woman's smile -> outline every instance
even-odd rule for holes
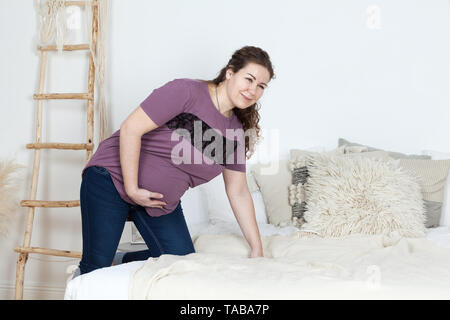
[[[246,97],[246,96],[241,93],[241,94],[246,101],[250,101],[253,100]]]

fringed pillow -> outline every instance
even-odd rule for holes
[[[306,190],[306,210],[303,217],[306,222],[301,227],[307,230],[313,230],[325,237],[336,237],[354,234],[388,234],[395,231],[406,237],[425,237],[425,209],[418,179],[399,166],[398,161],[374,159],[358,155],[350,157],[318,154],[313,156],[308,156],[305,163],[308,168],[308,177]]]
[[[289,167],[291,174],[291,183],[289,186],[289,204],[291,207],[291,224],[297,227],[301,227],[305,222],[304,215],[307,209],[307,205],[306,192],[308,176],[308,169],[306,161],[306,157],[320,154],[350,157],[358,155],[379,159],[388,160],[389,158],[388,154],[383,151],[367,152],[367,147],[351,146],[343,146],[329,151],[319,152],[314,152],[298,149],[290,149],[290,156]]]

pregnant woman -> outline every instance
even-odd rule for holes
[[[185,78],[175,79],[154,90],[122,123],[119,130],[99,144],[98,148],[82,172],[82,180],[80,192],[83,243],[81,260],[74,276],[116,264],[146,259],[164,254],[184,255],[195,252],[191,237],[185,221],[180,199],[186,190],[207,182],[222,173],[229,201],[244,236],[251,248],[249,258],[263,256],[261,241],[254,210],[252,198],[247,186],[245,159],[253,154],[254,146],[259,135],[259,117],[257,103],[274,74],[268,53],[258,47],[246,46],[235,52],[216,78],[210,81]],[[127,219],[132,219],[147,246],[147,250],[115,254]]]

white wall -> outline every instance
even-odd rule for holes
[[[266,133],[266,150],[261,149],[251,162],[277,156],[286,158],[290,149],[321,145],[329,148],[336,147],[339,137],[385,149],[408,153],[418,153],[425,148],[450,152],[450,11],[449,0],[371,0],[271,1],[263,0],[241,1],[181,1],[116,0],[110,2],[106,88],[111,130],[115,131],[130,112],[155,88],[175,78],[182,77],[213,79],[235,50],[245,45],[260,46],[271,56],[277,78],[271,82],[261,101],[261,125]],[[37,103],[31,97],[37,90],[39,78],[39,59],[35,49],[37,36],[37,17],[31,0],[0,0],[0,39],[2,46],[0,53],[0,159],[15,157],[18,162],[28,166],[20,198],[28,199],[34,152],[24,146],[34,141]],[[43,150],[41,154],[41,168],[37,199],[72,200],[79,199],[80,174],[84,165],[85,153]],[[36,210],[32,245],[62,249],[81,250],[81,224],[79,208]],[[44,104],[43,141],[80,143],[86,140],[86,102],[51,101]],[[26,267],[25,284],[25,298],[44,298],[61,297],[65,286],[65,268],[78,260],[38,255],[31,255]],[[87,53],[74,52],[59,56],[55,53],[49,56],[45,92],[85,92],[87,88]],[[22,208],[15,212],[9,235],[0,242],[0,299],[13,297],[17,254],[12,249],[22,244],[27,209]],[[195,189],[183,196],[185,214],[201,209]],[[372,29],[367,26],[374,17],[366,11],[373,4],[380,9],[380,29]],[[70,35],[69,43],[76,43],[85,39],[81,29]],[[279,135],[279,145],[272,143],[270,133],[276,131]],[[129,241],[129,233],[125,232],[122,241]]]

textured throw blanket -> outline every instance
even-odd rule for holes
[[[298,299],[450,299],[450,250],[438,247],[425,238],[405,238],[394,233],[389,235],[354,235],[337,238],[321,238],[315,235],[295,234],[288,236],[274,236],[262,237],[264,253],[264,258],[247,258],[249,251],[248,244],[242,236],[229,234],[201,235],[195,241],[196,252],[185,256],[165,255],[147,260],[143,266],[134,273],[130,282],[129,299]]]

